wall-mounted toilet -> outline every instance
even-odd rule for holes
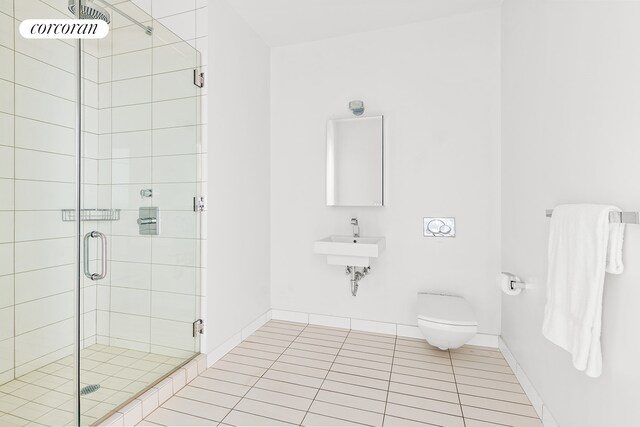
[[[443,350],[454,349],[462,346],[475,336],[477,332],[477,322],[471,306],[467,300],[459,296],[428,293],[418,293],[418,326],[428,343]]]

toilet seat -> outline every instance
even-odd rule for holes
[[[478,324],[470,304],[463,297],[452,295],[425,293],[418,293],[418,319],[424,321],[442,325],[457,326],[477,326]]]

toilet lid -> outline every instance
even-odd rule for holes
[[[462,297],[452,295],[448,295],[424,293],[418,293],[418,318],[421,320],[450,325],[467,326],[477,326],[477,321],[470,304]]]

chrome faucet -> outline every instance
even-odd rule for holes
[[[353,227],[353,237],[355,238],[360,237],[360,233],[359,229],[358,220],[357,218],[352,218],[351,220],[351,224]]]

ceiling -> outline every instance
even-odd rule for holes
[[[271,47],[300,43],[391,27],[499,6],[503,0],[226,0]]]

